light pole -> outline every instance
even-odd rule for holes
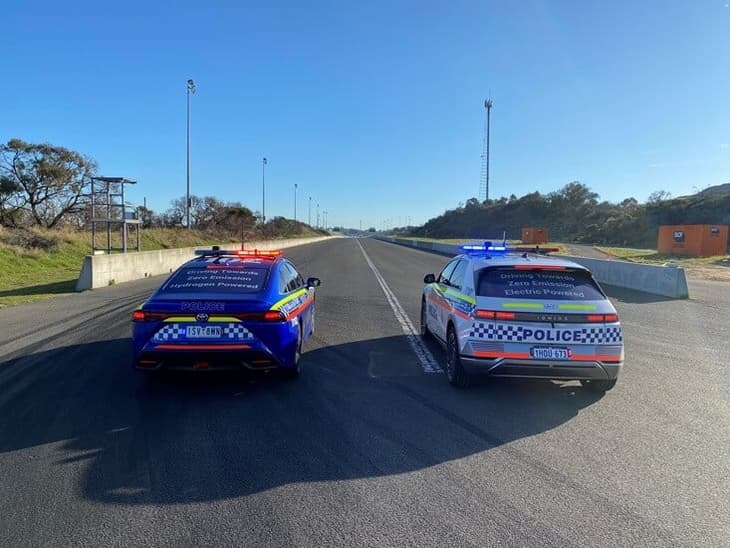
[[[296,182],[294,185],[294,217],[295,223],[297,220],[297,191],[298,185]]]
[[[493,105],[491,98],[485,101],[485,106],[487,110],[487,139],[486,162],[486,196],[485,201],[489,201],[489,168],[490,156],[489,158],[490,150],[490,119],[491,109]]]
[[[190,218],[191,199],[190,196],[190,95],[195,93],[196,89],[195,82],[191,79],[187,79],[187,89],[186,93],[187,103],[186,132],[186,224],[188,229],[191,229]]]
[[[317,228],[321,227],[320,226],[319,206],[319,203],[316,203],[316,220]]]
[[[265,211],[265,168],[267,164],[267,158],[263,156],[262,163],[262,224],[265,224],[266,220]]]
[[[308,215],[308,224],[311,228],[311,212],[312,198],[313,197],[309,196]]]
[[[489,180],[490,128],[490,121],[491,109],[493,105],[491,98],[484,101],[484,105],[486,112],[484,139],[482,157],[482,169],[480,189],[480,194],[483,194],[486,203],[489,199]]]
[[[323,227],[326,231],[327,227],[327,211],[323,211]]]

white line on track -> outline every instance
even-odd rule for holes
[[[372,261],[369,257],[358,239],[355,239],[368,265],[374,274],[386,297],[412,349],[416,355],[424,372],[429,373],[439,373],[443,371],[423,342],[403,308]]]

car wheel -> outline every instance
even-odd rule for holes
[[[449,383],[457,387],[464,388],[470,385],[470,378],[467,372],[465,371],[461,362],[456,334],[454,328],[450,325],[447,332],[446,365],[447,376]]]
[[[299,322],[297,325],[297,340],[294,358],[294,365],[290,368],[282,368],[281,371],[283,378],[294,379],[299,376],[301,369],[300,363],[302,352],[302,345],[303,341],[302,332],[302,327]]]
[[[420,321],[420,333],[422,337],[426,340],[431,340],[433,337],[427,326],[427,320],[426,316],[427,312],[425,301],[422,300],[421,306]]]
[[[582,386],[594,392],[604,393],[614,388],[617,382],[617,378],[612,380],[585,380],[581,381]]]

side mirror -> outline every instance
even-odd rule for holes
[[[308,278],[306,283],[307,287],[307,288],[318,287],[321,285],[321,281],[319,278],[311,277],[309,278]]]
[[[423,280],[425,284],[430,284],[435,282],[436,280],[435,275],[432,273],[428,273],[430,274],[425,275],[424,280]]]

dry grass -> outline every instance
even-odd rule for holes
[[[595,247],[600,251],[614,257],[634,262],[649,264],[663,264],[669,262],[675,263],[684,268],[688,277],[698,279],[721,281],[730,281],[730,256],[698,257],[682,257],[660,254],[651,249],[642,249],[607,247]]]
[[[411,240],[455,245],[472,244],[480,244],[484,242],[483,240],[472,238],[439,239],[423,237],[407,237],[397,236],[395,237]],[[545,244],[540,244],[540,247],[553,248],[558,248],[560,253],[566,253],[567,249],[563,244],[552,242]],[[533,247],[533,244],[524,244],[519,240],[507,240],[507,246],[524,246]],[[501,244],[501,240],[494,242],[497,244]]]
[[[38,300],[73,292],[80,270],[84,256],[91,252],[91,236],[89,232],[66,228],[54,230],[30,229],[9,229],[0,227],[0,308]],[[179,228],[181,229],[146,229],[141,232],[141,250],[149,250],[201,246],[230,242],[240,246],[240,239],[226,237],[219,234]],[[121,247],[121,234],[113,234],[112,246]],[[97,239],[97,246],[106,241],[106,234]],[[316,233],[308,231],[297,236],[306,237]],[[130,249],[137,241],[131,238],[129,243]]]

